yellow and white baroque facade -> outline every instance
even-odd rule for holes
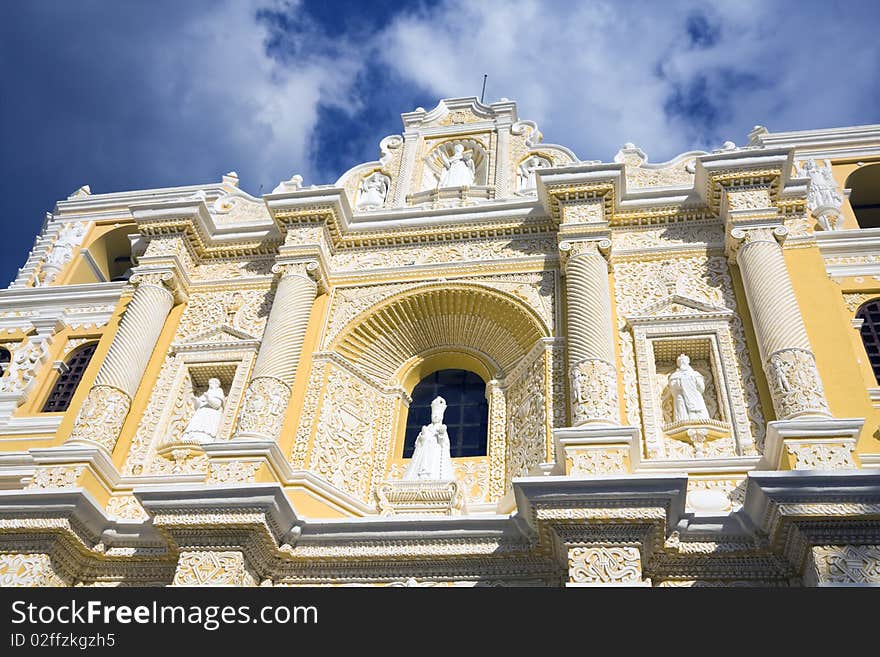
[[[0,294],[0,346],[10,354],[0,382],[0,582],[4,585],[403,585],[674,586],[879,584],[880,578],[880,390],[860,335],[859,309],[880,295],[880,228],[859,227],[845,184],[854,171],[880,162],[880,125],[782,134],[756,128],[747,147],[688,153],[658,165],[630,143],[609,163],[579,160],[568,148],[544,144],[535,123],[519,119],[513,101],[485,105],[466,97],[403,114],[404,133],[382,139],[380,160],[356,166],[331,185],[304,187],[296,176],[260,199],[241,191],[232,172],[218,184],[95,195],[85,187],[55,206],[15,282]],[[445,487],[400,486],[407,415],[414,387],[429,374],[449,368],[468,370],[484,381],[488,406],[485,455],[453,458],[455,483]],[[706,420],[677,420],[669,390],[678,355],[686,354],[705,383]],[[213,377],[226,393],[216,439],[202,444],[184,438],[194,399]],[[66,411],[46,405],[84,344],[95,350],[72,387]],[[442,187],[444,168],[459,144],[470,156],[473,184]]]

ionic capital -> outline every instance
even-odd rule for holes
[[[285,260],[280,260],[273,266],[271,271],[275,274],[279,274],[279,281],[292,277],[299,277],[305,279],[308,283],[316,286],[318,294],[324,292],[328,287],[326,271],[319,260],[311,259],[302,259],[293,261]]]
[[[588,238],[573,240],[564,240],[559,243],[559,250],[564,272],[568,263],[574,259],[580,257],[601,257],[607,262],[610,269],[610,259],[612,243],[607,237],[603,237]]]
[[[781,246],[790,232],[787,228],[779,223],[773,224],[760,223],[762,224],[733,226],[727,234],[726,243],[726,249],[730,260],[735,260],[741,251],[750,245],[761,243],[769,243],[775,246]]]
[[[160,289],[171,294],[174,303],[181,303],[186,301],[188,297],[187,290],[187,283],[177,270],[173,269],[164,269],[160,270],[145,270],[135,272],[129,279],[129,283],[137,288],[142,287],[152,287]]]

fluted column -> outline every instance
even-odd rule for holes
[[[733,228],[730,234],[736,249],[736,260],[739,266],[763,364],[777,417],[782,420],[805,416],[830,416],[822,384],[784,259],[782,248],[778,240],[785,237],[787,230],[781,227]]]
[[[608,264],[600,249],[610,247],[610,241],[604,239],[561,242],[560,249],[568,255],[565,272],[568,315],[567,336],[569,373],[571,382],[572,418],[575,426],[589,423],[611,425],[619,424],[618,388],[608,272]]]
[[[130,281],[136,287],[93,385],[77,416],[71,435],[66,442],[94,444],[112,453],[131,404],[169,313],[174,305],[175,295],[169,287],[174,288],[175,276],[172,272],[151,272],[133,275]]]
[[[235,438],[245,438],[267,440],[277,440],[288,404],[303,346],[304,338],[313,304],[317,294],[317,284],[308,273],[318,270],[318,265],[315,261],[303,262],[277,264],[272,270],[281,275],[240,416]]]

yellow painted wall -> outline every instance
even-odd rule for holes
[[[843,303],[839,286],[828,278],[822,258],[817,247],[786,249],[784,253],[792,281],[832,414],[841,418],[867,418],[857,446],[858,451],[880,452],[880,442],[873,436],[880,425],[880,415],[872,406],[865,386],[864,375],[859,359],[862,355],[853,348],[851,317]]]

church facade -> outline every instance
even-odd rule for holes
[[[26,262],[0,300],[0,580],[4,586],[206,585],[543,586],[811,586],[880,584],[880,125],[781,133],[756,126],[746,146],[686,153],[656,164],[637,146],[627,143],[611,162],[581,160],[567,147],[544,143],[536,123],[519,118],[515,102],[458,98],[403,114],[403,133],[381,139],[379,160],[355,166],[331,185],[305,186],[297,175],[260,198],[241,191],[235,172],[217,183],[109,194],[78,190],[49,213]]]

